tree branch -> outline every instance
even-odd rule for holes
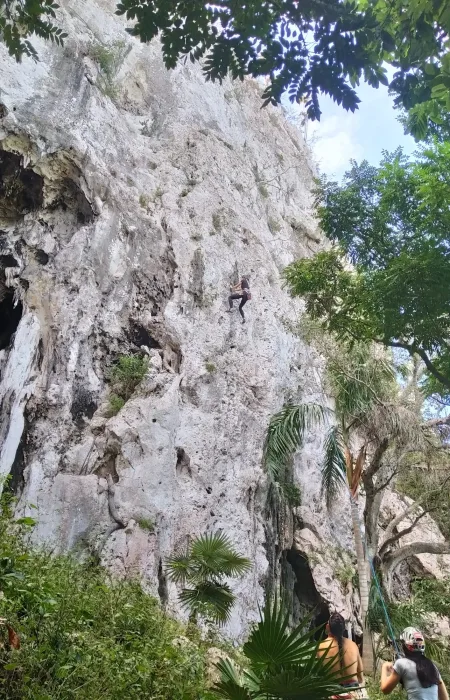
[[[389,444],[388,438],[384,438],[378,446],[375,451],[371,461],[368,468],[363,475],[363,478],[372,479],[381,467],[382,458],[384,454],[388,448]]]
[[[416,542],[400,548],[386,558],[385,562],[391,575],[402,561],[419,554],[450,554],[450,543]]]
[[[401,530],[384,541],[379,550],[379,555],[381,558],[386,551],[388,547],[396,542],[404,536],[410,534],[422,517],[423,518],[427,513],[427,511],[422,511],[415,519],[410,526],[405,528]]]
[[[438,370],[430,359],[425,351],[414,345],[410,345],[406,343],[396,342],[388,340],[384,341],[377,338],[377,342],[380,342],[391,347],[395,347],[407,350],[411,355],[416,354],[420,356],[429,372],[442,384],[450,389],[450,377],[447,377]]]

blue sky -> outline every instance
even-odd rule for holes
[[[416,149],[416,145],[412,137],[404,135],[402,126],[397,121],[398,113],[393,106],[393,102],[385,86],[375,89],[366,84],[362,84],[356,89],[361,102],[356,113],[347,112],[327,97],[322,97],[320,101],[322,112],[321,122],[309,122],[307,128],[307,139],[310,144],[321,171],[334,178],[340,179],[346,169],[351,158],[358,160],[367,159],[373,166],[379,163],[382,150],[392,151],[399,146],[403,147],[406,153],[413,153]]]

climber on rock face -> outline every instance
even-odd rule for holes
[[[231,294],[228,299],[229,303],[229,309],[226,310],[230,313],[233,309],[233,300],[240,299],[241,301],[239,305],[239,312],[242,317],[242,323],[245,323],[245,318],[243,310],[243,306],[251,299],[251,294],[250,289],[249,280],[248,276],[243,276],[238,284],[231,287],[230,289],[232,293]]]
[[[328,656],[329,658],[336,657],[332,667],[338,680],[344,688],[348,689],[357,688],[364,683],[363,666],[358,647],[351,639],[344,638],[345,624],[344,618],[339,613],[333,613],[330,617],[329,621],[326,626],[327,638],[319,645],[318,656],[321,657]]]

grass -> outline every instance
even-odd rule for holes
[[[113,99],[117,96],[118,89],[115,82],[115,78],[128,52],[127,42],[119,40],[107,45],[96,42],[89,47],[88,54],[98,65],[100,74],[97,86],[105,95]]]
[[[142,357],[133,355],[123,355],[118,358],[117,362],[111,369],[109,375],[115,394],[126,402],[131,396],[148,371],[148,360]]]
[[[163,613],[157,600],[145,594],[137,581],[110,581],[105,571],[93,562],[82,564],[67,556],[54,557],[42,551],[29,551],[25,545],[29,528],[27,524],[11,524],[4,499],[0,521],[0,544],[2,555],[0,562],[0,613],[20,636],[21,648],[13,651],[6,645],[0,645],[0,697],[11,700],[141,700],[148,697],[157,700],[205,700],[211,697],[206,688],[207,648],[195,629],[187,629]]]
[[[124,398],[113,393],[109,398],[109,412],[111,417],[118,414],[125,404]]]
[[[141,529],[145,530],[151,533],[153,533],[155,529],[155,525],[154,521],[148,518],[137,518],[136,521],[138,525]]]

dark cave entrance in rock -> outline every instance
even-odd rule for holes
[[[43,205],[43,178],[30,168],[24,168],[22,164],[22,157],[17,154],[0,149],[0,218],[11,221],[19,219],[26,213],[34,210]]]
[[[307,556],[303,553],[293,548],[283,551],[281,559],[281,584],[284,592],[287,605],[291,612],[293,625],[297,625],[302,618],[311,615],[311,628],[322,627],[328,621],[330,614],[329,607],[317,591]],[[316,639],[324,638],[325,634],[324,630],[316,633]]]
[[[0,350],[8,348],[11,343],[12,337],[16,331],[22,316],[23,309],[21,302],[14,303],[14,291],[6,286],[0,276]]]
[[[135,322],[131,322],[130,325],[128,336],[131,342],[138,347],[146,346],[151,349],[161,349],[161,345],[151,336],[149,332],[144,326],[140,324]]]

